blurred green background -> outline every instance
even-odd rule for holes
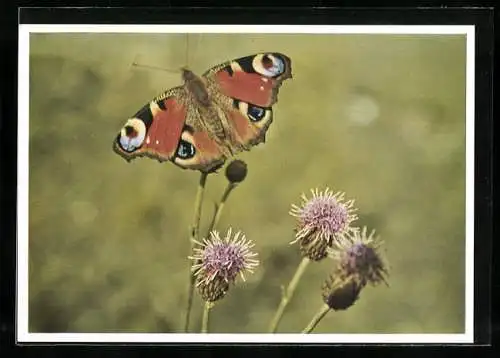
[[[230,197],[218,229],[225,231],[230,225],[254,241],[262,264],[246,283],[239,282],[212,311],[210,331],[264,333],[280,300],[280,285],[288,283],[300,260],[297,246],[288,245],[293,238],[294,219],[288,213],[292,203],[300,203],[300,194],[316,187],[344,191],[347,198],[355,198],[359,216],[358,225],[368,225],[381,235],[391,271],[388,287],[367,287],[355,305],[345,312],[329,313],[314,332],[361,333],[464,333],[465,258],[465,36],[334,35],[196,34],[169,34],[52,34],[31,34],[30,49],[29,328],[31,332],[181,332],[183,324],[188,270],[188,237],[199,173],[145,158],[128,163],[112,151],[112,142],[127,118],[165,89],[181,84],[180,74],[131,67],[132,61],[174,70],[186,64],[199,75],[210,67],[224,61],[264,51],[280,51],[292,58],[293,78],[282,85],[266,143],[238,156],[248,163],[249,175]],[[322,305],[320,287],[333,266],[327,260],[309,266],[281,323],[279,332],[300,332]],[[223,170],[208,178],[201,228],[203,234],[226,183]],[[201,301],[196,296],[191,329],[200,329]]]

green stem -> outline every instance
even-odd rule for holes
[[[219,221],[222,214],[222,212],[229,195],[232,191],[237,185],[236,183],[228,183],[223,194],[215,212],[209,227],[208,231],[207,236],[211,234],[210,233],[217,225]]]
[[[300,279],[305,271],[311,259],[304,257],[297,268],[295,273],[286,290],[283,290],[281,301],[279,306],[273,318],[269,327],[269,333],[275,333],[278,327],[278,325],[288,304],[292,297]]]
[[[211,309],[213,306],[213,304],[209,302],[205,302],[202,319],[202,322],[201,333],[208,333],[209,314]]]
[[[311,321],[302,332],[303,333],[311,333],[317,325],[322,319],[330,310],[330,308],[328,305],[324,304],[311,320]]]
[[[204,191],[208,174],[209,173],[201,172],[199,183],[195,200],[195,206],[193,222],[192,224],[190,238],[190,253],[192,254],[193,250],[195,246],[195,242],[198,238],[199,228]],[[186,315],[184,329],[185,332],[188,332],[189,328],[190,315],[192,306],[195,278],[192,272],[191,273],[191,266],[189,272],[189,277],[188,298]]]

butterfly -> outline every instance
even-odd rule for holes
[[[115,138],[113,145],[113,150],[128,161],[138,157],[146,156],[161,161],[170,161],[184,169],[193,169],[208,173],[216,170],[222,166],[226,159],[265,141],[265,135],[273,119],[273,106],[276,102],[279,89],[283,81],[292,77],[291,60],[286,55],[279,53],[261,53],[224,62],[209,69],[200,77],[187,68],[182,68],[182,77],[184,84],[167,90],[148,103],[128,119]]]

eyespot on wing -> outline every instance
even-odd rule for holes
[[[181,137],[173,162],[180,167],[187,169],[193,169],[205,172],[211,172],[217,169],[224,164],[226,158],[223,154],[219,146],[206,132],[200,131],[196,131],[186,126],[182,132]]]
[[[278,91],[282,82],[292,77],[291,60],[285,55],[278,53],[263,53],[237,59],[226,63],[208,71],[205,75],[216,83],[217,90],[229,97],[257,105],[263,107],[271,107],[277,100]]]

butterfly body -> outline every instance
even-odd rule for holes
[[[185,84],[185,89],[191,93],[197,102],[199,104],[206,107],[209,107],[211,103],[210,101],[210,97],[207,90],[206,86],[206,82],[201,78],[188,69],[184,68],[182,70],[182,78]]]
[[[142,156],[147,156],[163,161],[168,160],[185,169],[195,169],[207,172],[215,170],[221,166],[227,158],[260,143],[265,141],[265,134],[272,121],[272,106],[277,100],[277,93],[281,82],[291,77],[291,60],[278,52],[248,56],[221,64],[210,69],[200,76],[186,68],[182,69],[183,85],[166,91],[141,108],[138,112],[127,121],[114,141],[114,150],[127,160]]]

